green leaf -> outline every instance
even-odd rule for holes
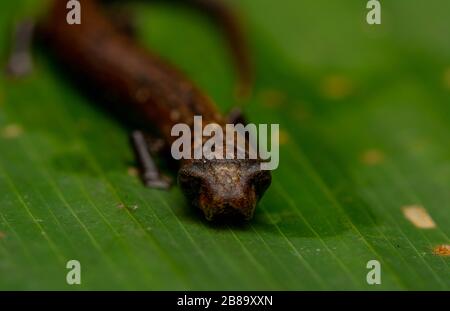
[[[299,1],[245,0],[237,3],[247,24],[256,70],[255,95],[246,103],[248,117],[254,123],[280,123],[280,166],[273,174],[273,184],[259,206],[254,220],[246,226],[211,226],[187,205],[177,186],[168,192],[146,189],[132,173],[133,159],[125,129],[99,109],[93,99],[87,97],[66,79],[63,68],[57,70],[46,51],[35,51],[36,70],[25,80],[9,80],[2,73],[0,88],[0,289],[172,289],[287,289],[450,290],[450,257],[432,253],[436,246],[450,244],[450,143],[450,42],[448,38],[450,3],[443,0],[382,2],[382,26],[370,26],[365,23],[365,1],[335,1],[317,0]],[[140,38],[144,44],[179,66],[207,92],[224,111],[236,104],[233,94],[234,75],[225,43],[205,17],[166,5],[140,4],[136,11]],[[3,1],[0,12],[0,56],[6,59],[12,21],[40,7],[31,1]],[[405,207],[421,207],[433,220],[434,228],[424,229],[405,217]],[[81,285],[68,285],[66,264],[71,258],[81,262]],[[368,285],[366,263],[377,259],[381,265],[382,285]]]

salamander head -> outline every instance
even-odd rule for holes
[[[202,210],[207,220],[219,220],[225,218],[232,218],[248,220],[252,217],[257,203],[269,186],[271,182],[271,175],[270,171],[260,170],[260,161],[248,160],[199,160],[188,163],[181,168],[178,175],[178,181],[184,193],[191,202]]]

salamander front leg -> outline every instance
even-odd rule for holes
[[[34,22],[30,21],[22,21],[17,24],[14,30],[13,37],[13,41],[11,53],[6,67],[6,71],[9,76],[14,77],[23,77],[31,72],[33,67],[32,62],[31,49],[33,38],[35,26]]]
[[[140,131],[134,131],[131,135],[131,141],[135,154],[135,155],[140,167],[142,180],[145,186],[152,188],[163,189],[167,189],[171,187],[172,182],[170,178],[164,175],[161,175],[159,171],[153,158],[152,153],[155,154],[161,151],[163,144],[158,140],[154,140],[148,139],[145,134]]]

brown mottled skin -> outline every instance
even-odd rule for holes
[[[183,74],[151,52],[142,48],[128,36],[118,30],[103,12],[102,7],[95,0],[82,0],[82,21],[80,25],[68,25],[66,21],[66,1],[56,0],[40,27],[41,33],[60,61],[70,68],[99,91],[108,92],[122,105],[140,115],[141,119],[150,124],[156,129],[161,138],[170,145],[177,137],[171,136],[172,126],[178,123],[185,123],[193,127],[193,116],[199,115],[203,116],[203,124],[216,123],[223,127],[227,121],[221,115],[212,101],[187,78]],[[256,204],[270,184],[270,171],[260,171],[260,160],[184,160],[180,161],[180,169],[178,175],[178,181],[188,199],[202,210],[209,221],[224,216],[237,216],[247,220],[252,217]]]

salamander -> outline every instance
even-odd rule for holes
[[[194,123],[194,116],[202,116],[204,126],[212,123],[224,128],[228,120],[218,110],[213,101],[179,70],[156,54],[140,46],[134,39],[118,28],[105,12],[103,3],[95,0],[81,0],[81,24],[69,25],[66,20],[68,9],[66,0],[54,0],[44,18],[37,27],[40,36],[56,57],[59,63],[100,92],[108,92],[120,106],[137,114],[143,122],[150,124],[165,146],[170,146],[176,138],[170,134],[174,124],[184,123],[192,127]],[[260,168],[260,159],[203,159],[182,159],[178,161],[178,183],[189,202],[202,210],[207,220],[230,219],[251,219],[257,203],[271,183],[271,172]],[[219,22],[230,42],[243,85],[250,80],[250,73],[246,51],[240,31],[229,8],[217,1],[209,0],[190,0],[186,2],[206,12]],[[157,170],[146,135],[139,131],[134,131],[131,136],[133,144],[141,169],[144,183],[151,187],[164,187],[168,185]],[[192,148],[199,148],[193,143]]]

